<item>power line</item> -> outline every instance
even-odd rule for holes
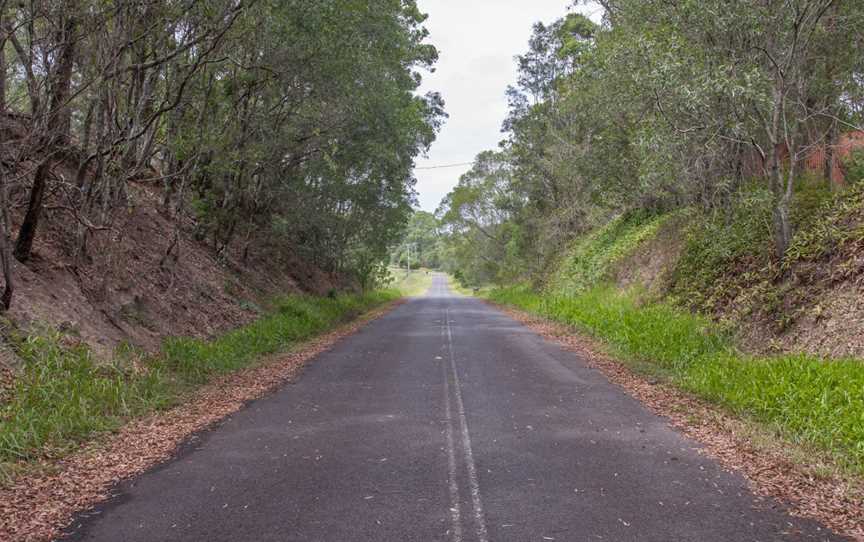
[[[461,167],[471,165],[475,162],[464,162],[466,163],[461,163],[442,165],[433,166],[417,167],[413,168],[416,170],[424,170],[439,169],[448,168]]]

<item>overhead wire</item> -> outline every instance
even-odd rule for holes
[[[424,170],[439,169],[448,168],[461,167],[471,165],[475,162],[464,162],[466,163],[461,163],[441,165],[431,166],[415,167],[414,170]]]

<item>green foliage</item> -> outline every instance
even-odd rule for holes
[[[751,277],[743,277],[735,270],[746,271],[768,265],[771,239],[771,193],[760,186],[745,192],[729,211],[721,210],[696,218],[687,232],[684,250],[672,273],[670,292],[684,305],[700,310],[711,311],[734,290],[722,278],[734,275],[743,280]],[[762,262],[754,267],[753,260]]]
[[[788,250],[788,258],[785,264],[789,266],[796,262],[807,261],[815,261],[840,255],[845,251],[851,252],[864,243],[864,183],[857,183],[818,206],[808,226],[799,230]]]
[[[728,300],[742,289],[752,289],[759,283],[763,291],[754,299],[766,307],[780,307],[770,300],[776,292],[773,282],[781,270],[824,247],[830,251],[833,242],[829,239],[832,229],[828,224],[839,222],[850,215],[850,201],[854,200],[853,192],[834,195],[821,179],[803,177],[794,191],[795,211],[792,217],[796,232],[781,266],[772,256],[770,249],[772,241],[772,196],[769,190],[756,184],[743,188],[726,208],[698,216],[692,223],[688,231],[684,250],[672,273],[670,292],[682,305],[698,310],[712,312],[725,307]]]
[[[666,377],[673,383],[703,398],[722,405],[736,414],[761,422],[783,437],[801,445],[829,453],[841,464],[864,475],[864,364],[855,360],[827,361],[804,355],[792,355],[756,358],[742,354],[735,349],[730,338],[705,319],[665,304],[640,305],[629,296],[604,288],[595,288],[574,296],[564,297],[537,294],[524,287],[494,290],[488,294],[493,301],[514,306],[575,327],[608,343],[614,351],[637,370]]]
[[[373,306],[396,297],[393,292],[374,291],[358,295],[345,295],[317,298],[302,296],[294,296],[276,300],[274,313],[263,317],[248,325],[228,333],[213,341],[188,338],[170,338],[164,342],[162,359],[168,370],[191,382],[203,382],[213,375],[234,371],[265,355],[280,351],[287,345],[301,341]]]
[[[221,261],[238,258],[244,266],[250,257],[301,258],[326,271],[372,288],[416,201],[413,170],[417,156],[429,149],[446,115],[440,94],[419,92],[423,76],[434,67],[438,57],[415,0],[286,0],[274,1],[196,0],[189,2],[50,2],[37,8],[18,3],[4,7],[2,17],[9,27],[10,41],[25,47],[6,51],[5,106],[14,116],[15,148],[32,148],[36,159],[63,154],[65,166],[81,172],[76,184],[87,189],[74,194],[56,190],[50,169],[60,164],[53,159],[35,181],[25,232],[35,231],[43,204],[41,193],[61,194],[57,204],[101,232],[120,228],[128,201],[126,182],[145,179],[163,193],[150,195],[170,217],[194,215],[196,240],[209,242]],[[29,253],[32,235],[26,234],[17,255],[23,260]],[[51,148],[35,147],[18,134],[33,134]],[[85,255],[88,245],[82,236],[73,251]]]
[[[550,284],[551,289],[557,293],[577,293],[595,286],[603,281],[616,263],[630,254],[643,242],[654,237],[662,226],[670,219],[672,215],[653,215],[642,212],[636,212],[618,217],[607,224],[579,238],[567,252]]]
[[[525,286],[494,290],[489,293],[489,298],[498,303],[516,306],[557,321],[568,323],[593,336],[609,341],[615,347],[616,352],[630,359],[653,362],[663,369],[672,370],[684,368],[697,360],[727,352],[730,347],[726,337],[715,330],[707,319],[682,312],[666,304],[639,305],[632,296],[618,293],[610,287],[594,287],[573,295],[537,294]]]
[[[864,150],[859,149],[853,151],[843,164],[846,174],[846,181],[851,184],[860,184],[864,179]]]
[[[545,275],[578,235],[630,210],[660,213],[689,208],[707,214],[712,224],[697,236],[718,246],[700,248],[710,260],[723,264],[719,274],[741,263],[740,258],[783,259],[796,230],[819,203],[820,192],[802,193],[801,187],[823,172],[806,170],[818,143],[837,141],[835,117],[842,126],[860,125],[864,91],[859,78],[864,62],[849,45],[864,21],[864,4],[803,0],[797,5],[808,17],[798,19],[784,2],[617,0],[605,3],[607,22],[599,27],[578,14],[569,14],[551,24],[535,24],[527,52],[517,57],[518,80],[507,92],[510,108],[499,153],[480,153],[474,170],[442,203],[447,218],[455,208],[459,225],[476,210],[470,228],[453,228],[454,265],[474,281],[502,283]],[[574,282],[577,289],[594,283],[602,272],[603,262],[576,262]],[[750,190],[741,204],[738,192],[756,176],[759,188]],[[723,226],[741,216],[751,221],[728,233]],[[711,304],[712,293],[693,301],[695,305]],[[495,154],[495,171],[481,167]],[[712,276],[696,277],[701,285],[710,284]],[[502,181],[490,187],[483,183],[494,176]],[[789,168],[791,156],[803,167]],[[517,231],[514,244],[504,232]],[[803,32],[810,36],[805,45],[798,38]],[[852,165],[851,178],[861,177]]]
[[[414,269],[425,268],[438,268],[441,263],[442,242],[440,232],[441,227],[437,218],[431,213],[415,210],[412,214],[405,229],[401,240],[396,248],[391,253],[390,260],[392,264],[402,267],[410,267]]]
[[[695,365],[677,379],[682,386],[704,398],[722,405],[737,414],[757,420],[775,429],[783,436],[798,444],[823,450],[835,455],[837,460],[864,474],[864,395],[864,366],[860,360],[824,360],[804,355],[790,355],[767,358],[751,358],[739,355],[727,355],[711,359]]]
[[[31,336],[21,347],[20,354],[25,363],[6,402],[0,405],[0,464],[60,453],[72,447],[92,434],[116,429],[127,417],[140,415],[152,409],[167,405],[175,391],[164,372],[157,367],[141,372],[119,365],[100,365],[93,360],[90,351],[82,347],[62,348],[59,335]]]
[[[161,356],[124,363],[121,359],[134,354],[125,349],[111,365],[95,361],[90,351],[84,347],[64,348],[59,335],[34,336],[27,339],[19,350],[25,364],[5,402],[0,407],[0,465],[60,455],[96,434],[117,429],[125,420],[174,404],[190,386],[199,385],[216,375],[234,371],[250,365],[265,355],[283,351],[364,311],[398,297],[400,293],[389,290],[320,298],[294,296],[276,300],[275,311],[250,324],[210,341],[185,338],[170,339],[165,342]]]
[[[517,217],[520,210],[520,196],[516,190],[519,180],[513,176],[509,157],[506,153],[484,152],[477,156],[471,170],[460,177],[458,184],[441,202],[436,212],[443,231],[441,254],[445,261],[444,270],[451,273],[458,272],[465,281],[475,284],[491,282],[501,283],[525,276],[533,269],[526,255],[530,250],[531,239],[526,235],[526,228]]]

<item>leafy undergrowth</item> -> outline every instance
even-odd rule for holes
[[[675,304],[713,315],[726,314],[732,306],[740,313],[735,318],[765,318],[773,325],[775,333],[784,331],[797,319],[821,290],[863,271],[854,255],[864,249],[864,183],[859,183],[833,194],[823,183],[806,180],[796,189],[794,222],[796,233],[781,265],[773,256],[771,233],[771,195],[766,189],[753,187],[743,191],[730,215],[721,214],[705,216],[692,223],[682,256],[673,270],[670,291]]]
[[[860,182],[838,194],[818,207],[813,220],[809,222],[806,228],[799,229],[788,250],[784,266],[789,268],[799,263],[822,261],[854,253],[859,253],[864,247],[864,182]],[[843,271],[855,271],[847,266]]]
[[[84,346],[64,347],[62,336],[46,334],[27,338],[19,348],[24,365],[0,408],[0,467],[41,459],[61,456],[98,433],[115,430],[127,420],[175,404],[189,388],[205,383],[213,377],[249,366],[263,356],[287,350],[299,342],[328,330],[356,315],[399,297],[397,291],[387,290],[355,295],[324,297],[291,296],[276,300],[273,312],[248,325],[210,341],[176,337],[165,342],[160,355],[148,358],[125,353],[109,364],[97,362]]]
[[[550,288],[558,292],[578,293],[595,286],[606,278],[615,264],[633,252],[641,243],[654,237],[660,229],[675,214],[655,215],[643,213],[632,213],[618,218],[579,239],[572,245],[565,258],[560,264],[550,283]]]
[[[630,296],[605,287],[594,288],[574,296],[556,296],[537,294],[524,286],[490,291],[487,297],[495,302],[516,307],[574,327],[606,342],[617,356],[639,371],[662,375],[678,386],[700,397],[721,405],[737,415],[762,423],[781,437],[800,445],[829,454],[838,465],[860,476],[864,474],[864,363],[854,360],[825,360],[803,355],[764,357],[749,356],[738,352],[729,336],[706,319],[664,304],[640,305]]]

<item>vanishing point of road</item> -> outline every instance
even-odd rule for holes
[[[171,461],[117,488],[119,497],[79,518],[71,540],[116,542],[361,541],[660,541],[840,540],[813,522],[791,517],[775,504],[754,498],[742,477],[727,472],[697,451],[699,446],[676,432],[575,355],[548,342],[482,301],[450,294],[445,276],[436,275],[429,294],[405,303],[312,361],[299,381],[249,405],[212,430],[197,437]]]

